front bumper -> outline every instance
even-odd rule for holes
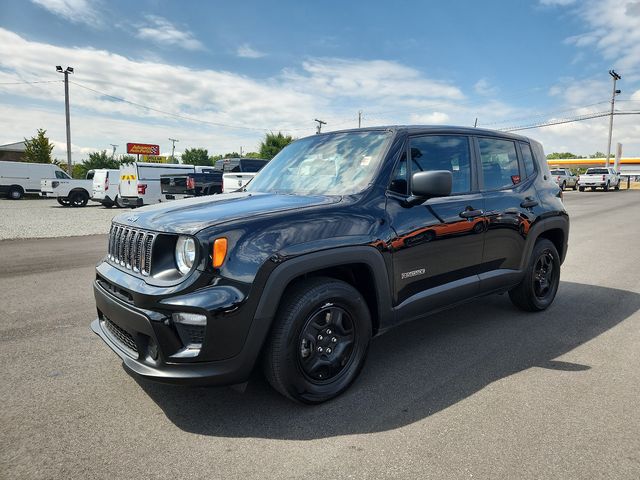
[[[230,385],[245,382],[251,373],[264,338],[264,334],[261,328],[251,328],[242,348],[238,354],[226,359],[213,361],[200,361],[193,359],[172,361],[171,354],[181,350],[180,338],[173,333],[169,316],[165,313],[149,310],[144,310],[125,303],[108,292],[96,281],[94,285],[94,294],[99,317],[91,323],[91,329],[121,358],[126,369],[144,377],[161,382],[194,385]]]

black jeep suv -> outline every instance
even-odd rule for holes
[[[413,320],[481,295],[507,292],[515,305],[527,311],[542,311],[552,303],[558,287],[561,265],[566,254],[569,224],[560,189],[551,178],[541,144],[525,137],[480,129],[426,126],[401,126],[333,132],[300,139],[283,149],[243,191],[147,207],[115,217],[111,229],[107,256],[97,265],[94,289],[98,315],[91,328],[120,356],[128,370],[159,381],[196,384],[232,384],[245,382],[258,363],[273,387],[286,396],[305,403],[318,403],[339,395],[355,380],[364,363],[371,337],[405,321]]]

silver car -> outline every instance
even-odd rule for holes
[[[567,188],[571,188],[575,191],[578,187],[578,177],[569,169],[560,168],[556,168],[551,170],[551,174],[554,180],[561,188],[563,191]]]

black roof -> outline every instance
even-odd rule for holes
[[[508,132],[480,128],[459,126],[441,125],[389,125],[385,126],[375,126],[360,128],[340,130],[325,132],[322,134],[341,133],[363,131],[371,131],[390,130],[398,133],[402,132],[410,134],[433,133],[453,133],[469,135],[477,135],[496,136],[529,142],[530,138]]]

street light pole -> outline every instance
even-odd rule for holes
[[[171,160],[172,164],[175,163],[175,159],[174,155],[175,149],[175,143],[179,141],[178,139],[168,138],[168,140],[172,141],[172,149]]]
[[[609,127],[607,154],[605,167],[608,168],[610,164],[611,149],[612,135],[614,112],[615,100],[615,95],[621,93],[621,91],[616,89],[616,82],[622,78],[622,77],[613,70],[609,70],[609,74],[610,74],[613,80],[613,85],[611,101],[611,105]]]
[[[61,66],[56,66],[56,72],[64,74],[65,90],[65,102],[66,124],[67,155],[68,168],[68,172],[69,176],[72,176],[71,144],[70,125],[69,93],[69,89],[68,78],[69,73],[74,73],[73,67],[67,67],[64,71]]]
[[[322,125],[326,125],[328,123],[326,122],[318,119],[314,119],[315,122],[318,122],[316,134],[320,134],[321,132]]]

